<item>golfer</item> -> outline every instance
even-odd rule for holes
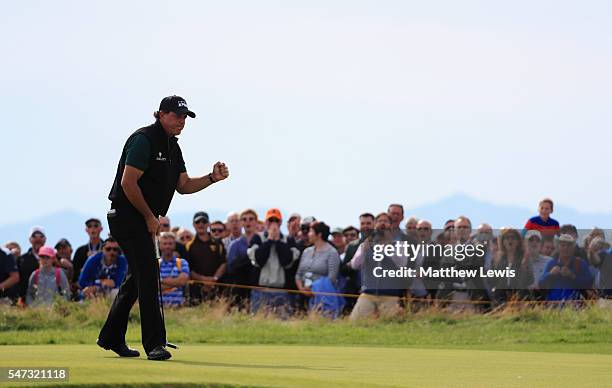
[[[187,116],[195,119],[196,114],[189,110],[186,101],[178,96],[169,96],[162,99],[158,111],[154,113],[155,123],[137,130],[127,140],[123,149],[109,198],[113,203],[107,215],[111,234],[118,242],[128,262],[128,273],[120,288],[96,343],[104,349],[111,350],[123,357],[139,357],[139,352],[128,347],[125,340],[129,313],[135,302],[139,300],[142,340],[143,346],[149,360],[167,360],[172,356],[166,349],[166,334],[159,303],[157,262],[154,242],[160,229],[159,217],[166,215],[175,191],[184,194],[196,193],[230,175],[225,163],[217,162],[210,174],[193,179],[187,174],[181,150],[176,137],[183,130]]]

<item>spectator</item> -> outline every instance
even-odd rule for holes
[[[226,268],[226,255],[225,248],[222,242],[213,238],[209,233],[209,215],[205,212],[201,211],[194,214],[193,221],[193,225],[196,231],[196,235],[194,239],[187,244],[187,258],[190,269],[190,276],[192,280],[199,282],[206,282],[206,284],[200,283],[190,284],[190,296],[192,305],[201,303],[204,300],[210,300],[215,298],[219,292],[212,283],[217,282],[225,274]]]
[[[484,269],[490,269],[493,256],[492,252],[491,245],[494,240],[493,231],[492,227],[486,223],[478,225],[476,234],[472,240],[472,242],[476,243],[480,243],[484,245],[486,250],[484,261]]]
[[[299,256],[297,249],[292,249],[280,231],[280,227],[282,223],[282,216],[279,209],[273,208],[267,211],[265,218],[266,230],[263,237],[254,236],[251,247],[246,251],[254,268],[253,276],[257,286],[269,288],[287,288],[288,270]],[[251,293],[251,313],[257,313],[260,308],[286,315],[288,311],[289,299],[286,291],[266,292],[254,289]]]
[[[583,244],[584,251],[588,253],[590,243],[594,238],[599,237],[605,241],[606,239],[604,231],[602,229],[595,227],[585,236],[584,241],[584,246]]]
[[[434,297],[437,290],[437,284],[419,276],[421,269],[429,267],[437,268],[439,260],[437,257],[425,255],[424,252],[420,252],[414,260],[414,265],[417,272],[417,277],[414,278],[410,288],[410,293],[413,298],[423,298]],[[432,225],[430,221],[424,219],[417,221],[414,231],[414,242],[428,244],[432,242],[432,233],[433,235]]]
[[[579,257],[584,260],[587,260],[587,254],[585,250],[578,245],[578,230],[574,225],[570,224],[563,224],[559,230],[559,234],[567,234],[573,237],[576,242],[574,249],[574,256]],[[556,257],[559,255],[555,253],[552,257]]]
[[[223,243],[225,247],[227,252],[229,252],[230,243],[238,239],[242,236],[242,230],[240,222],[240,216],[238,212],[232,212],[228,214],[224,227],[229,233],[228,237],[223,238]]]
[[[350,320],[354,321],[368,317],[376,314],[388,317],[396,315],[400,312],[400,298],[403,294],[405,290],[399,289],[386,289],[374,287],[368,287],[364,285],[361,293],[350,315]],[[366,260],[371,260],[371,246],[378,244],[392,244],[399,239],[396,233],[391,229],[392,225],[391,217],[386,213],[379,213],[375,219],[375,229],[376,233],[366,239],[359,247],[350,263],[351,267],[356,270],[361,269]],[[390,257],[386,256],[383,261],[391,259],[396,267],[407,266],[407,258],[404,256],[394,256]]]
[[[56,254],[56,261],[53,265],[60,267],[65,272],[68,279],[72,279],[73,272],[72,255],[72,248],[70,243],[67,239],[63,238],[58,241],[55,246]]]
[[[531,218],[527,221],[524,227],[524,232],[528,230],[537,230],[541,232],[542,236],[552,236],[556,234],[559,230],[559,223],[549,216],[553,213],[553,202],[550,198],[545,198],[539,202],[538,209],[539,215]]]
[[[259,220],[256,227],[257,233],[264,233],[266,229],[266,226],[264,222],[260,220]]]
[[[540,252],[543,256],[549,257],[553,257],[555,251],[555,247],[554,238],[552,237],[548,237],[542,236],[542,242]]]
[[[358,229],[353,226],[349,226],[345,228],[344,228],[342,232],[343,235],[345,239],[345,241],[347,245],[359,239],[359,233],[360,233],[359,229]]]
[[[306,248],[302,254],[297,272],[295,276],[297,287],[300,291],[305,292],[310,291],[314,282],[323,277],[327,277],[332,283],[336,282],[339,266],[339,255],[337,251],[327,240],[330,233],[329,228],[324,222],[316,222],[311,225],[309,235],[310,247]]]
[[[598,258],[597,260],[599,263],[599,269],[597,283],[597,288],[599,292],[600,297],[604,299],[612,299],[612,248],[608,248],[607,250],[602,251],[597,254]]]
[[[287,238],[292,240],[297,241],[300,230],[301,218],[300,214],[296,213],[292,213],[289,218],[287,224],[288,233]]]
[[[476,307],[482,310],[488,310],[490,298],[486,290],[487,285],[482,277],[476,276],[477,277],[450,278],[448,283],[449,287],[444,290],[439,290],[443,293],[452,289],[451,298],[458,301],[469,300],[486,303],[471,304],[459,303],[455,305],[461,309],[472,309]],[[472,227],[471,220],[465,216],[460,216],[454,221],[454,226],[451,230],[449,244],[458,245],[473,245],[478,242],[473,241],[471,237]],[[456,258],[451,258],[450,264],[445,262],[445,265],[453,267],[459,270],[474,270],[478,271],[485,266],[485,259],[486,255],[480,255],[474,254],[459,260]],[[448,294],[441,295],[439,291],[438,296],[445,300],[448,296]]]
[[[412,216],[410,217],[409,217],[405,224],[405,231],[406,235],[413,239],[413,240],[417,238],[417,230],[416,232],[418,220],[416,217]]]
[[[345,248],[342,254],[340,254],[340,258],[341,262],[344,261],[344,258],[349,245],[353,242],[358,240],[359,238],[359,230],[353,226],[348,226],[342,230],[342,234],[344,238],[345,246]]]
[[[360,228],[360,238],[354,241],[347,245],[344,262],[346,263],[350,262],[353,258],[360,244],[364,242],[367,237],[371,234],[375,227],[375,216],[370,213],[364,213],[359,216]]]
[[[15,304],[18,295],[17,290],[17,286],[19,283],[19,271],[14,257],[8,249],[2,248],[0,246],[0,301],[7,299],[9,304]]]
[[[72,279],[73,287],[73,291],[78,290],[78,281],[82,268],[89,257],[102,251],[103,246],[103,242],[101,238],[101,233],[103,229],[102,225],[99,219],[95,218],[90,218],[85,222],[86,228],[85,230],[89,238],[89,242],[77,248],[74,255],[73,262],[73,274]]]
[[[301,252],[307,247],[309,246],[309,242],[308,235],[310,228],[311,224],[316,221],[316,218],[312,216],[308,216],[303,218],[300,225],[300,230],[298,234],[298,238],[295,241],[295,247]]]
[[[456,220],[454,224],[454,230],[455,228],[457,238],[459,243],[463,244],[467,243],[470,239],[471,235],[472,227],[470,219],[464,216],[459,216]]]
[[[351,267],[350,263],[359,247],[371,233],[374,229],[375,223],[375,217],[373,214],[365,212],[359,216],[360,232],[360,238],[358,233],[356,236],[358,238],[347,244],[346,252],[344,254],[340,266],[340,273],[343,278],[344,286],[340,288],[342,293],[354,295],[359,293],[361,288],[361,277],[359,272]],[[345,308],[344,313],[348,314],[352,311],[357,299],[355,298],[346,298]]]
[[[160,216],[159,218],[160,226],[159,231],[160,233],[167,232],[171,232],[172,229],[170,217],[166,216]],[[187,254],[186,247],[185,249],[185,244],[180,241],[175,241],[175,255],[180,258],[185,258]]]
[[[166,306],[180,306],[185,303],[184,292],[184,288],[187,284],[189,280],[189,268],[187,260],[177,257],[175,253],[176,249],[176,236],[171,232],[166,231],[161,233],[159,238],[161,258],[159,263],[160,267],[160,274],[162,290],[162,297],[161,302]]]
[[[454,233],[455,229],[455,221],[454,219],[450,219],[445,222],[443,232],[439,234],[436,238],[437,243],[443,245],[447,244],[451,242],[451,237],[456,236]]]
[[[399,230],[401,222],[404,218],[404,209],[402,205],[393,203],[395,204],[390,204],[388,208],[387,213],[391,220],[391,225],[390,229],[394,230]]]
[[[184,228],[179,228],[176,233],[178,242],[185,246],[192,240],[193,240],[194,236],[192,232],[188,229]]]
[[[5,248],[9,250],[10,254],[15,258],[17,258],[21,256],[21,247],[17,242],[13,241],[10,241],[4,244]]]
[[[64,297],[68,300],[70,297],[70,290],[67,277],[61,269],[52,265],[56,254],[55,249],[49,246],[42,246],[38,251],[38,255],[40,262],[40,268],[33,271],[29,278],[26,299],[26,304],[30,306],[47,305],[52,304],[56,296]]]
[[[346,244],[343,233],[343,229],[341,228],[335,228],[331,233],[331,242],[334,247],[335,247],[339,255],[344,254],[344,253],[346,249]]]
[[[548,289],[547,300],[551,301],[570,300],[577,299],[583,290],[591,288],[592,283],[592,279],[587,262],[578,257],[574,256],[575,248],[575,240],[570,234],[561,234],[558,240],[558,258],[554,258],[548,262],[542,275],[539,280],[540,289]]]
[[[103,243],[103,247],[102,252],[97,253],[89,257],[83,267],[78,282],[79,285],[85,298],[92,298],[100,296],[109,296],[114,297],[126,275],[128,267],[127,259],[122,255],[120,255],[120,248],[118,243],[114,238],[109,236]]]
[[[541,300],[545,298],[545,292],[539,289],[539,285],[538,282],[542,275],[548,263],[552,258],[541,254],[542,237],[540,232],[536,230],[529,230],[525,235],[525,242],[526,258],[532,271],[533,281],[528,287],[528,289],[532,290],[536,300]]]
[[[39,261],[38,252],[42,246],[46,243],[45,229],[39,226],[35,226],[30,229],[29,239],[31,247],[28,251],[17,259],[17,263],[19,270],[20,284],[19,282],[18,292],[19,296],[24,301],[28,290],[29,280],[34,271],[39,268]]]
[[[226,230],[226,226],[225,225],[222,221],[218,220],[214,221],[210,224],[210,230],[211,236],[214,240],[219,242],[223,244],[225,249],[226,248],[225,244],[223,242],[224,239],[225,241],[224,235]]]
[[[610,244],[606,242],[603,237],[598,236],[593,238],[589,241],[587,255],[587,261],[589,265],[589,270],[594,280],[596,289],[600,289],[601,277],[600,271],[602,263],[602,256],[604,256],[606,251],[610,248]],[[589,296],[593,297],[596,295],[591,295]]]
[[[255,210],[251,209],[247,209],[241,212],[240,217],[241,225],[245,233],[239,239],[235,240],[231,243],[227,258],[228,282],[239,285],[251,285],[251,275],[253,267],[247,254],[247,250],[256,234],[256,228],[258,216]],[[246,308],[248,304],[250,295],[250,290],[246,288],[238,288],[232,288],[231,293],[232,304],[241,308]]]
[[[171,231],[171,225],[170,218],[166,216],[159,216],[159,225],[160,223],[159,231],[160,233],[167,232]]]
[[[522,240],[521,235],[518,230],[511,228],[506,228],[501,230],[498,255],[493,259],[492,266],[492,270],[503,270],[507,268],[514,271],[515,276],[497,277],[489,278],[489,284],[493,289],[493,296],[495,301],[500,304],[504,303],[509,300],[517,299],[525,299],[528,295],[526,291],[528,287],[534,283],[533,272],[529,262],[526,257]]]

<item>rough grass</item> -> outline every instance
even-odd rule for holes
[[[315,315],[285,320],[263,315],[254,316],[236,311],[228,311],[227,305],[219,304],[165,311],[168,335],[171,342],[186,344],[256,344],[376,346],[514,350],[612,354],[612,310],[593,306],[581,310],[539,308],[519,310],[507,310],[488,315],[465,313],[453,313],[436,309],[424,310],[418,313],[408,313],[391,320],[369,320],[354,324],[345,319],[331,320]],[[93,344],[106,317],[110,304],[106,299],[78,304],[60,301],[49,308],[28,309],[0,307],[0,345],[51,344]],[[140,343],[139,313],[136,305],[130,316],[129,343],[136,344]]]

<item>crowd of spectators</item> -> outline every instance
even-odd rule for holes
[[[570,224],[561,225],[552,218],[553,200],[545,199],[539,202],[538,215],[529,219],[523,228],[501,228],[497,234],[490,225],[482,223],[474,229],[469,218],[462,216],[447,221],[439,231],[435,231],[430,221],[413,217],[405,219],[402,204],[391,204],[385,212],[360,214],[358,227],[350,226],[332,229],[324,222],[294,213],[287,218],[287,234],[280,232],[284,220],[279,208],[268,209],[262,221],[254,209],[230,213],[225,221],[211,220],[206,212],[200,211],[194,214],[191,227],[172,227],[169,217],[160,217],[160,256],[161,300],[164,305],[173,307],[192,306],[222,298],[229,300],[232,307],[255,313],[262,310],[284,316],[316,310],[334,317],[346,315],[355,320],[374,315],[391,316],[406,308],[422,308],[429,305],[446,306],[456,301],[473,303],[476,310],[486,311],[513,301],[570,302],[612,298],[612,251],[603,230],[594,227],[580,240],[577,228]],[[51,304],[57,297],[76,302],[97,297],[113,297],[129,271],[127,261],[121,254],[121,248],[113,237],[102,238],[103,227],[99,219],[91,218],[85,222],[88,241],[74,251],[69,241],[62,239],[53,246],[47,245],[45,229],[36,225],[29,232],[30,248],[24,253],[16,242],[7,242],[0,250],[0,298],[4,303],[22,306]],[[516,275],[487,278],[443,278],[416,276],[402,288],[364,282],[363,267],[370,258],[372,244],[392,244],[400,241],[447,244],[485,244],[485,253],[468,260],[457,260],[432,254],[420,254],[412,260],[399,256],[384,257],[384,264],[397,268],[483,268],[487,270],[512,269]]]

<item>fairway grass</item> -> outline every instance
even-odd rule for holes
[[[0,356],[0,365],[10,367],[69,367],[70,384],[83,385],[116,384],[135,384],[145,386],[186,386],[203,384],[300,387],[408,386],[419,387],[449,386],[458,387],[505,387],[528,386],[573,387],[602,387],[612,385],[612,355],[433,349],[364,347],[268,345],[200,345],[182,346],[169,362],[150,362],[143,357],[136,359],[122,359],[93,345],[22,345],[18,346],[3,346]]]

